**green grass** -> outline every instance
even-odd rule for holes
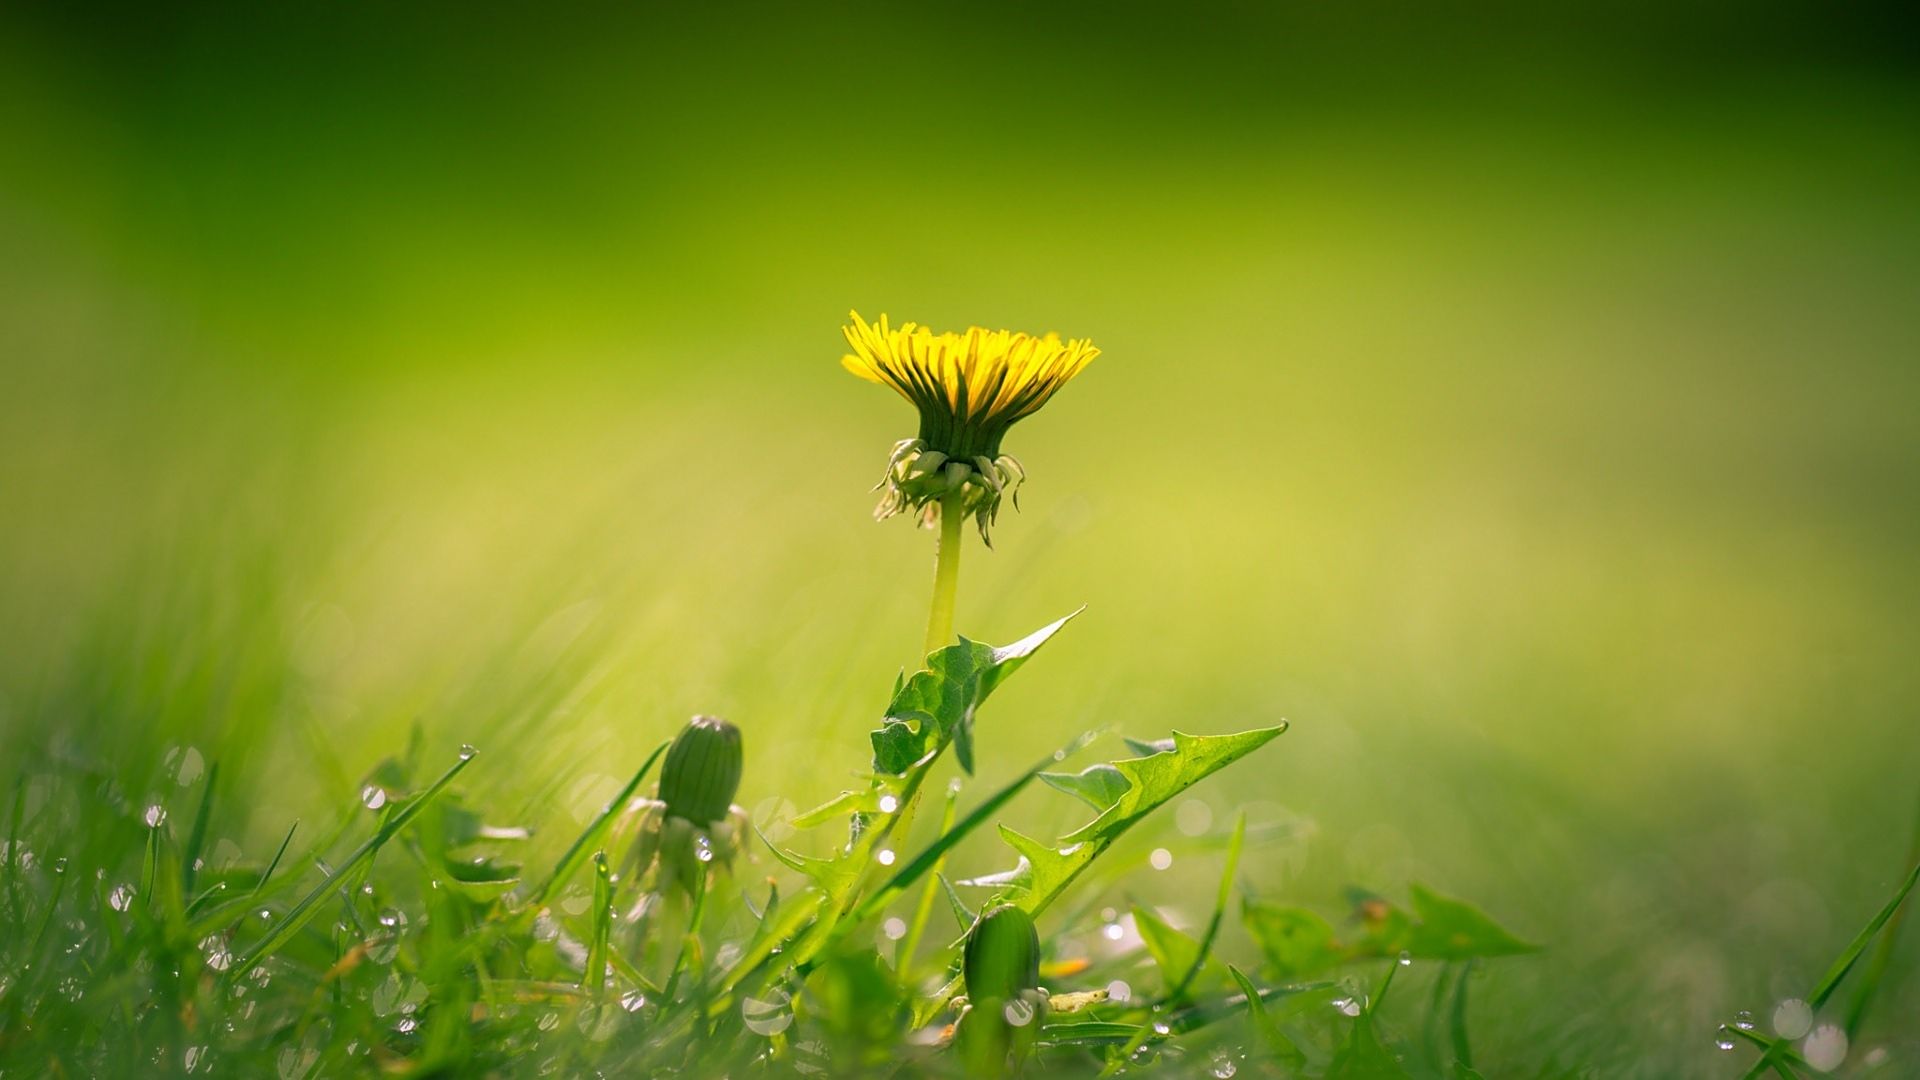
[[[626,835],[588,827],[692,713],[725,715],[747,732],[741,804],[767,823],[857,787],[894,674],[916,662],[931,562],[926,535],[865,521],[887,445],[911,431],[900,403],[836,370],[843,311],[1091,334],[1106,355],[1008,444],[1032,473],[1023,502],[965,562],[957,628],[998,643],[1087,604],[1039,664],[985,709],[957,822],[1085,730],[1106,733],[1064,770],[1126,754],[1120,740],[1291,726],[1284,736],[1139,822],[1039,920],[1050,949],[1094,951],[1103,913],[1155,912],[1197,941],[1213,918],[1235,820],[1248,836],[1195,1007],[1207,1016],[1238,989],[1321,981],[1273,962],[1272,927],[1329,925],[1343,948],[1363,939],[1352,887],[1413,911],[1417,885],[1471,901],[1535,954],[1414,962],[1369,1025],[1420,1068],[1468,1056],[1484,1075],[1736,1076],[1764,1051],[1718,1051],[1722,1025],[1806,995],[1912,866],[1916,570],[1920,326],[1906,286],[1920,274],[1920,160],[1909,71],[1838,29],[1756,12],[1737,36],[1700,12],[1635,26],[1363,27],[1331,13],[983,17],[841,11],[725,23],[692,13],[639,26],[481,17],[452,38],[427,15],[314,29],[275,15],[86,26],[55,13],[8,12],[0,53],[0,821],[34,858],[7,862],[0,1061],[36,1074],[52,1052],[122,1054],[99,1071],[142,1070],[193,1045],[238,1069],[338,1054],[422,1062],[432,1053],[623,1053],[576,1001],[588,967],[658,983],[683,938],[597,952],[595,851],[623,916]],[[547,898],[580,954],[513,936],[525,970],[482,985],[462,971],[495,880],[445,885],[435,831],[453,806],[531,836],[492,842],[526,898],[572,850],[572,870]],[[1055,839],[1091,816],[1069,793],[1027,782],[888,902],[933,972],[958,933],[945,887],[1010,865],[998,828]],[[460,754],[480,749],[446,792],[362,865],[375,894],[327,892],[242,998],[205,999],[203,922],[276,867],[227,948],[241,956]],[[1882,934],[1818,1017],[1852,1032],[1845,1071],[1900,1075],[1920,1059],[1915,934]],[[754,842],[703,914],[702,964],[750,941],[772,876],[793,919],[800,880]],[[994,78],[921,80],[880,94],[846,49],[876,39],[941,43]],[[1189,1035],[1284,1055],[1291,996]],[[1131,949],[1047,985],[1161,987],[1150,955]],[[392,955],[324,976],[391,911],[406,919]],[[918,142],[952,150],[910,176],[874,164]],[[806,857],[834,848],[833,823],[773,840]],[[926,806],[895,869],[929,848],[944,807]],[[1138,1023],[1104,1013],[1087,1045],[1125,1047]],[[1357,1029],[1329,1000],[1301,1000],[1329,1039]],[[1393,955],[1342,959],[1334,974],[1382,982]],[[1068,178],[1009,183],[1030,151]]]

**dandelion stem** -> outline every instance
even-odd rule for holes
[[[962,540],[962,527],[964,523],[963,498],[958,491],[943,497],[940,503],[940,532],[937,549],[935,581],[924,652],[930,653],[952,643],[954,615]]]

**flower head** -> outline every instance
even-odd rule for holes
[[[1001,452],[1001,441],[1010,426],[1035,412],[1100,353],[1088,341],[972,327],[963,333],[937,333],[911,322],[892,328],[885,315],[869,325],[855,311],[843,331],[852,351],[841,359],[849,373],[892,388],[916,407],[920,417],[919,435],[896,445],[879,488],[886,490],[875,517],[884,518],[912,507],[928,524],[937,519],[942,498],[956,494],[962,514],[974,515],[984,539],[1003,495],[1015,491],[1026,475],[1017,460]]]

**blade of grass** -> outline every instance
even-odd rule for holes
[[[1300,1050],[1281,1030],[1269,1013],[1260,992],[1251,979],[1236,967],[1228,964],[1228,971],[1247,999],[1247,1012],[1252,1025],[1275,1055],[1290,1060],[1297,1060],[1300,1056]]]
[[[1910,909],[1910,905],[1901,904],[1887,926],[1867,967],[1863,972],[1847,1011],[1844,1028],[1851,1042],[1857,1036],[1895,950],[1902,926]],[[1916,819],[1908,856],[1908,863],[1920,864],[1920,803],[1917,803]]]
[[[1166,997],[1170,1001],[1179,1001],[1190,987],[1206,963],[1219,932],[1223,917],[1231,897],[1232,883],[1242,851],[1246,826],[1246,817],[1243,810],[1237,817],[1228,849],[1225,865],[1218,890],[1215,908],[1200,942],[1198,951],[1192,964]]]
[[[537,910],[554,888],[570,874],[591,843],[595,841],[615,813],[625,806],[653,766],[670,744],[670,739],[659,744],[616,796],[608,803],[565,852],[546,881],[531,896],[526,910]]]
[[[1840,955],[1808,999],[1810,1005],[1816,1010],[1827,1001],[1872,939],[1890,920],[1920,879],[1920,862],[1916,864],[1907,876],[1903,885]]]
[[[219,767],[216,761],[208,767],[201,799],[187,843],[182,853],[181,872],[183,893],[189,896],[193,895],[193,890],[207,830]]]
[[[596,998],[603,997],[607,982],[612,905],[612,883],[606,852],[598,851],[593,856],[595,878],[594,884],[592,932],[584,975],[583,992]]]
[[[474,756],[464,752],[460,759],[426,790],[395,814],[345,860],[336,871],[312,889],[242,958],[228,972],[229,981],[241,978],[268,955],[286,943],[316,913],[318,904],[332,889],[337,882],[369,860],[404,826],[450,784],[455,777],[472,762]]]
[[[940,873],[945,863],[944,851],[931,868],[932,876],[924,886],[907,933],[902,940],[895,957],[895,969],[904,976],[908,974],[932,911],[939,890],[944,879]],[[944,835],[952,829],[957,811],[958,791],[950,788],[943,811],[940,834]]]
[[[1843,951],[1807,999],[1810,1006],[1816,1011],[1827,1001],[1872,939],[1890,920],[1920,879],[1920,864],[1916,864],[1896,893],[1856,936]],[[1742,1080],[1752,1080],[1770,1069],[1786,1071],[1783,1058],[1788,1045],[1783,1041],[1774,1041],[1743,1076]]]
[[[1468,1032],[1468,983],[1475,961],[1469,960],[1461,965],[1453,997],[1449,1025],[1452,1048],[1455,1061],[1460,1067],[1469,1069],[1473,1067]]]
[[[682,940],[680,950],[664,988],[662,996],[662,1007],[671,1007],[676,987],[691,957],[697,962],[700,949],[699,933],[708,892],[707,884],[708,872],[703,869],[694,875],[694,892],[689,922]]]

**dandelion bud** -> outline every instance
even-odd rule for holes
[[[1038,987],[1039,943],[1033,920],[1028,913],[1011,905],[1002,905],[983,914],[970,932],[964,950],[963,965],[967,994],[976,1007],[993,1002],[1004,1003]]]
[[[695,716],[671,744],[662,766],[658,793],[666,814],[705,827],[726,818],[739,785],[743,769],[742,739],[739,730],[729,722],[715,717]]]
[[[1016,1069],[1034,1041],[1046,1008],[1046,998],[1038,986],[1039,942],[1031,915],[1016,907],[1004,904],[983,914],[968,936],[963,955],[963,968],[968,997],[968,1010],[960,1020],[955,1038],[968,1071],[977,1077],[1004,1076]]]

